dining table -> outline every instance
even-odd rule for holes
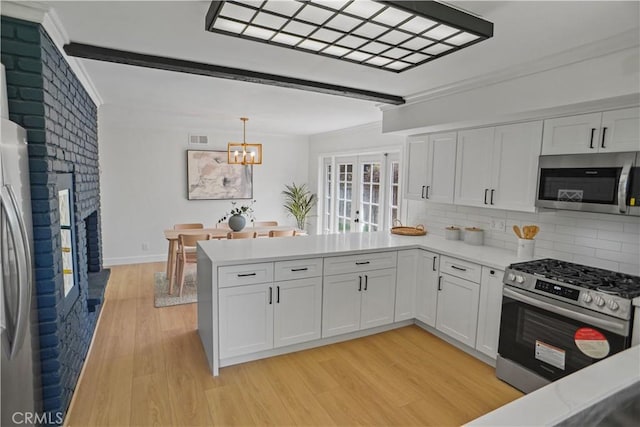
[[[211,235],[211,239],[227,240],[227,234],[233,230],[226,228],[199,228],[197,229],[168,229],[164,230],[165,237],[168,241],[168,248],[166,276],[169,280],[169,289],[172,289],[175,282],[175,276],[177,257],[178,236],[181,234],[188,235],[207,234]],[[259,226],[255,227],[246,227],[241,231],[256,231],[258,237],[268,237],[270,231],[274,230],[278,231],[283,230],[295,230],[296,235],[306,234],[305,232],[294,227],[290,226]]]

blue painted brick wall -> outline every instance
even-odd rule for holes
[[[85,221],[91,214],[87,224],[100,230],[100,205],[97,126],[97,108],[44,29],[38,24],[1,16],[1,61],[5,65],[10,119],[26,129],[29,146],[36,282],[36,297],[38,302],[43,405],[46,412],[66,412],[95,328],[95,314],[87,311],[88,266]],[[62,312],[63,285],[56,183],[57,173],[73,173],[75,189],[76,249],[79,274],[79,297],[67,315]],[[96,239],[92,239],[90,252],[92,268],[102,268],[100,233]]]

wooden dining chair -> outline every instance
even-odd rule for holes
[[[176,230],[197,229],[203,229],[204,225],[200,223],[185,223],[181,224],[175,224],[173,228]]]
[[[230,231],[227,235],[227,239],[239,239],[256,238],[257,236],[257,232],[253,231],[237,232]]]
[[[270,230],[269,233],[269,237],[291,237],[295,236],[295,232],[294,228],[289,230]]]
[[[197,259],[196,246],[198,241],[211,239],[211,235],[203,233],[204,234],[195,234],[193,235],[179,234],[178,237],[177,271],[176,276],[179,280],[179,295],[181,298],[183,290],[185,277],[185,270],[186,264],[193,264],[197,263]],[[172,286],[170,286],[169,293],[170,295],[173,291]]]
[[[254,221],[253,224],[254,227],[263,227],[278,226],[278,222],[276,221]]]

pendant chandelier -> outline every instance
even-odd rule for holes
[[[246,143],[246,123],[249,119],[245,117],[239,118],[243,123],[243,143],[231,142],[228,143],[228,164],[253,165],[258,164],[262,164],[262,144],[256,143]]]

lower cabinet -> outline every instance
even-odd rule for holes
[[[440,255],[432,252],[421,250],[417,270],[416,299],[416,318],[421,321],[430,326],[435,327],[438,303],[438,287],[440,259]]]
[[[486,267],[482,267],[482,274],[479,301],[478,324],[477,328],[476,349],[494,359],[497,357],[497,351],[502,303],[503,278],[504,272],[499,270]]]
[[[394,319],[396,268],[389,268],[379,270],[324,276],[323,298],[322,337],[324,338],[392,323]]]
[[[471,347],[475,347],[476,343],[476,331],[477,325],[480,284],[446,274],[441,274],[438,289],[436,328],[442,332],[463,343]]]
[[[418,268],[418,264],[421,259],[420,255],[421,250],[417,249],[406,250],[398,251],[395,302],[395,309],[394,320],[397,322],[404,320],[415,318],[416,298],[416,289]]]
[[[219,290],[220,359],[228,358],[308,341],[321,338],[322,277],[314,277],[271,283],[223,288]]]

